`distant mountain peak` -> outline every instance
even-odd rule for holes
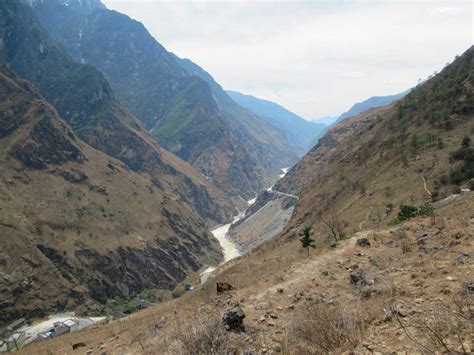
[[[98,9],[104,9],[107,7],[99,0],[21,0],[26,4],[32,7],[41,6],[64,6],[70,8],[74,8],[75,10],[90,11]]]

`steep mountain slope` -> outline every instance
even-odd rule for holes
[[[175,191],[178,196],[195,208],[202,217],[210,221],[225,222],[232,218],[234,209],[227,197],[212,186],[207,180],[178,158],[160,148],[145,130],[140,121],[128,112],[115,98],[111,88],[101,73],[91,66],[73,62],[58,46],[44,29],[30,9],[15,0],[8,0],[0,3],[0,10],[3,22],[0,26],[0,35],[3,40],[0,50],[2,61],[9,64],[20,76],[36,84],[45,98],[53,104],[63,118],[68,122],[79,137],[94,147],[122,161],[132,170],[149,174],[154,184],[160,187]],[[100,2],[88,2],[88,5]]]
[[[357,230],[368,225],[382,223],[395,218],[398,204],[419,205],[427,201],[437,201],[450,195],[474,176],[468,148],[459,153],[454,153],[466,145],[462,138],[472,136],[474,129],[474,48],[472,47],[434,78],[415,88],[405,97],[389,106],[370,110],[342,122],[329,131],[301,162],[296,165],[275,188],[298,193],[300,197],[288,228],[299,228],[302,224],[319,225],[328,213],[350,223],[348,230]]]
[[[313,155],[317,170],[305,170],[315,178],[302,188],[290,226],[280,237],[266,243],[257,249],[218,268],[206,284],[198,286],[194,292],[115,322],[41,343],[25,349],[25,353],[71,352],[72,345],[83,341],[88,351],[109,351],[133,353],[160,351],[174,353],[214,352],[261,353],[342,353],[435,352],[469,353],[474,347],[472,337],[473,255],[474,192],[451,195],[453,188],[472,186],[474,147],[469,139],[474,131],[474,46],[433,79],[414,89],[407,97],[388,107],[373,109],[336,126],[330,132],[334,146],[328,144],[313,148]],[[378,215],[376,207],[393,208],[399,203],[418,204],[433,200],[434,214],[427,218],[417,217],[400,224],[390,222],[398,211],[392,210]],[[335,245],[329,245],[328,231],[320,228],[321,218],[333,213],[347,221],[346,237]],[[305,224],[314,228],[315,248],[308,253],[303,250],[296,234]],[[216,282],[228,282],[234,290],[216,294]],[[243,320],[243,327],[230,332],[225,326],[235,326],[235,319]]]
[[[105,300],[115,297],[127,299],[145,288],[171,289],[188,275],[210,261],[220,258],[219,245],[208,231],[206,223],[183,201],[172,192],[152,183],[149,177],[129,169],[124,163],[93,148],[80,140],[31,84],[19,78],[4,66],[0,70],[0,300],[0,324],[24,316],[30,317],[43,316],[55,311],[72,310],[99,313]]]
[[[264,209],[279,203],[283,208],[273,215],[285,216],[292,212],[292,219],[285,234],[289,235],[304,224],[321,227],[322,223],[329,216],[350,223],[352,231],[395,218],[397,204],[420,204],[424,201],[441,199],[449,195],[454,187],[449,184],[451,169],[452,153],[459,148],[464,135],[473,135],[473,123],[472,48],[433,79],[415,88],[404,98],[388,106],[370,109],[352,118],[347,119],[333,126],[305,156],[281,179],[274,185],[271,192],[266,191],[259,195],[254,205],[246,214],[247,225],[244,229],[253,231],[253,245],[259,244],[275,233],[273,228],[261,230],[262,224],[257,217]],[[230,234],[240,244],[249,244],[239,225],[231,227]],[[282,193],[299,196],[282,205]],[[281,220],[274,220],[270,226],[279,225],[282,232]],[[453,173],[461,177],[468,173]]]
[[[89,11],[76,11],[70,6],[65,6],[58,0],[33,1],[33,7],[45,26],[76,60],[92,64],[104,73],[120,100],[136,114],[155,138],[166,148],[190,163],[218,186],[235,196],[252,197],[259,188],[266,185],[278,174],[279,169],[296,161],[296,154],[290,150],[282,132],[268,125],[265,121],[243,109],[231,100],[209,74],[190,61],[180,59],[168,52],[149,34],[142,24],[120,13],[99,8]]]
[[[310,143],[311,147],[315,146],[320,138],[325,134],[329,127],[334,125],[347,119],[357,115],[367,110],[374,108],[386,106],[408,94],[410,90],[406,91],[398,94],[386,96],[375,96],[363,101],[359,103],[354,104],[349,110],[336,117],[327,117],[322,120],[327,120],[331,123],[328,123],[328,127],[322,132]]]
[[[320,123],[308,121],[301,117],[291,112],[279,105],[270,101],[257,98],[250,95],[246,95],[233,91],[227,91],[230,97],[237,103],[253,112],[255,114],[263,118],[271,125],[277,127],[284,132],[289,142],[297,147],[295,149],[300,155],[305,153],[313,146],[310,146],[313,141],[319,137],[326,127],[326,125]]]
[[[387,96],[375,96],[361,102],[355,104],[347,111],[341,114],[338,118],[336,122],[337,123],[347,119],[365,111],[372,108],[380,107],[388,105],[397,100],[403,97],[409,93],[409,90],[408,90],[401,93]]]

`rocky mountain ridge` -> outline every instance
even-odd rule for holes
[[[38,90],[3,66],[0,72],[0,196],[0,281],[1,309],[0,324],[21,317],[35,318],[52,312],[72,310],[99,314],[109,298],[128,299],[145,288],[158,288],[170,291],[190,273],[221,257],[219,244],[208,231],[206,223],[196,215],[194,211],[172,191],[157,186],[146,176],[132,170],[119,160],[93,148],[78,138],[73,131],[58,115],[55,109],[40,96]]]
[[[100,9],[85,13],[59,4],[54,0],[47,0],[33,7],[44,25],[75,59],[93,65],[103,72],[120,100],[138,117],[159,143],[188,162],[220,188],[234,197],[239,196],[249,199],[261,188],[268,185],[276,176],[280,168],[296,162],[297,154],[291,151],[283,132],[236,104],[222,89],[207,72],[189,60],[183,60],[170,53],[150,35],[142,24],[114,11]]]
[[[162,149],[150,136],[140,121],[118,102],[108,82],[99,71],[88,65],[75,63],[69,57],[49,35],[29,8],[14,0],[8,0],[0,4],[0,9],[4,23],[0,30],[3,42],[2,58],[17,74],[37,85],[44,97],[55,106],[61,116],[66,120],[81,139],[96,148],[122,161],[131,169],[137,172],[148,174],[157,186],[172,190],[196,209],[200,215],[211,223],[221,223],[230,220],[235,212],[229,197],[210,184],[204,177],[178,158]],[[40,2],[46,6],[51,2]]]

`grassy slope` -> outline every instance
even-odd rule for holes
[[[418,87],[397,103],[386,108],[374,109],[341,123],[329,132],[320,145],[314,148],[302,162],[301,166],[297,166],[281,184],[291,186],[291,178],[310,177],[300,193],[301,198],[296,208],[290,228],[299,227],[302,223],[317,224],[320,216],[332,209],[350,222],[354,231],[362,225],[384,222],[393,218],[400,203],[420,205],[424,201],[438,200],[452,193],[455,187],[444,182],[444,177],[459,165],[451,162],[450,155],[460,147],[463,137],[474,133],[473,70],[473,49],[471,48],[433,79]],[[388,204],[395,206],[393,210],[387,209]]]
[[[191,204],[201,216],[211,223],[222,223],[231,219],[234,209],[223,193],[213,186],[190,166],[170,154],[164,152],[146,131],[141,122],[119,103],[115,100],[114,95],[106,79],[98,70],[88,65],[79,64],[72,61],[49,35],[29,8],[16,1],[0,2],[0,7],[5,19],[0,29],[0,33],[4,39],[3,59],[21,76],[37,85],[46,99],[53,104],[60,114],[71,126],[79,137],[96,148],[122,161],[133,170],[147,172],[158,186],[172,189],[184,200]],[[166,186],[160,186],[160,181],[164,182]],[[162,156],[166,154],[166,162]]]
[[[302,170],[315,175],[313,181],[302,188],[301,197],[289,229],[282,237],[269,241],[250,253],[219,268],[209,283],[178,299],[139,313],[123,321],[113,321],[100,327],[49,341],[24,350],[30,353],[43,353],[49,350],[69,352],[73,343],[86,340],[87,349],[118,349],[132,353],[160,351],[171,353],[179,351],[179,342],[193,349],[211,339],[218,350],[281,351],[288,353],[317,352],[317,335],[329,333],[335,339],[329,350],[337,352],[354,350],[358,352],[421,351],[433,352],[442,350],[443,346],[424,325],[432,326],[450,350],[472,349],[472,279],[472,216],[474,197],[471,193],[447,202],[436,202],[435,218],[419,218],[389,228],[384,224],[395,216],[395,211],[383,216],[380,223],[372,218],[378,206],[386,207],[386,203],[418,203],[429,199],[421,177],[423,173],[429,191],[435,191],[435,181],[455,167],[448,158],[452,151],[457,150],[463,137],[472,131],[472,48],[432,81],[418,88],[402,104],[404,109],[414,108],[408,116],[399,115],[395,106],[370,111],[344,123],[331,130],[325,149],[317,148],[309,155],[325,161],[315,167],[307,166]],[[240,302],[245,314],[246,333],[223,332],[220,323],[213,322],[213,315],[219,318],[227,307],[228,297],[215,295],[215,281],[229,282],[236,287],[232,299]],[[339,212],[350,222],[350,230],[362,230],[329,251],[326,234],[319,230],[318,211],[329,207]],[[316,249],[307,257],[294,234],[302,224],[312,225],[316,231]],[[428,112],[433,105],[438,109],[449,108],[448,116],[441,116],[441,121],[415,120],[415,113]],[[445,99],[433,102],[430,98],[438,96],[438,90],[449,89],[445,79],[459,74],[460,79],[454,85],[460,89]],[[436,134],[444,143],[443,147],[429,146],[428,140],[413,149],[413,134],[426,137],[428,132]],[[350,282],[349,272],[363,270],[374,278],[373,285],[355,285]],[[387,318],[386,311],[398,306],[406,310],[407,315]],[[356,237],[367,236],[372,247],[364,248],[355,246]],[[453,186],[439,187],[438,199],[451,192]],[[464,263],[455,264],[454,259],[463,252],[469,255]],[[332,313],[322,318],[318,304]],[[342,309],[345,321],[341,323],[335,317]],[[311,324],[305,328],[313,331],[304,334],[301,324]],[[410,104],[424,95],[428,100]],[[446,131],[446,117],[453,123]]]
[[[7,113],[2,120],[2,128],[13,127],[7,131],[2,131],[0,142],[0,194],[1,204],[0,215],[1,273],[2,323],[24,315],[36,316],[59,310],[80,308],[96,312],[100,310],[98,302],[104,302],[109,296],[127,298],[144,288],[155,287],[171,289],[190,272],[218,256],[218,244],[210,235],[203,220],[197,218],[194,212],[170,190],[165,191],[153,184],[147,176],[132,171],[120,161],[92,148],[78,139],[50,105],[40,97],[32,86],[20,80],[11,72],[2,70],[0,77],[1,111]]]

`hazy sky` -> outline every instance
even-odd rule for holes
[[[416,84],[418,78],[425,78],[473,44],[473,4],[470,0],[428,1],[283,1],[242,1],[222,0],[213,2],[140,0],[103,0],[107,7],[124,13],[144,24],[154,37],[170,51],[181,57],[189,58],[207,70],[223,87],[274,101],[307,118],[315,118],[342,113],[354,103],[375,95],[386,95],[400,92]]]

